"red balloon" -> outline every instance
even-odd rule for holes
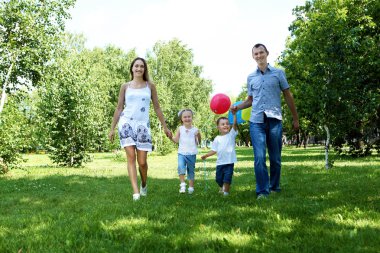
[[[229,97],[227,95],[220,93],[218,93],[213,96],[210,102],[210,109],[216,114],[221,114],[226,113],[229,109],[231,105],[231,101]]]

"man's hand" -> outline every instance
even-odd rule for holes
[[[236,105],[232,105],[230,108],[230,110],[232,114],[237,114],[235,113],[239,110],[238,109]]]

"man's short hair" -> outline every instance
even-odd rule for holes
[[[259,48],[261,45],[265,50],[268,55],[269,53],[269,52],[264,44],[258,43],[254,45],[252,49],[252,53],[254,48]]]

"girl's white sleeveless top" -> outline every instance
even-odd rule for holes
[[[199,130],[195,127],[190,128],[192,129],[188,129],[184,126],[180,126],[179,130],[180,132],[179,144],[178,153],[184,155],[196,155],[198,152],[196,140],[196,136]]]

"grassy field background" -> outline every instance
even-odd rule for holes
[[[248,148],[237,148],[238,161],[236,165],[230,196],[224,197],[218,194],[218,187],[215,182],[215,157],[210,157],[205,164],[197,159],[195,194],[178,194],[179,184],[177,173],[177,157],[175,152],[166,156],[149,155],[148,196],[134,203],[125,162],[113,153],[93,153],[93,161],[82,168],[69,168],[53,166],[47,155],[26,155],[27,160],[23,169],[14,170],[0,177],[1,200],[0,205],[0,252],[380,252],[380,155],[357,159],[332,157],[335,161],[332,170],[324,169],[324,147],[301,149],[286,146],[283,152],[282,193],[272,194],[268,200],[256,200],[252,150]]]

